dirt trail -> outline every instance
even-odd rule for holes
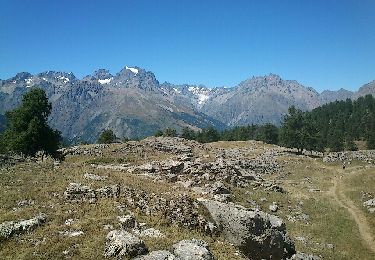
[[[332,168],[335,171],[339,173],[339,175],[334,177],[333,182],[333,186],[328,193],[333,196],[339,205],[347,210],[355,221],[357,225],[362,239],[365,246],[370,250],[375,253],[375,241],[370,227],[367,222],[366,218],[361,210],[357,208],[353,202],[348,198],[345,195],[344,191],[345,189],[341,182],[341,178],[344,176],[344,171]],[[352,171],[348,174],[351,174],[355,171]]]

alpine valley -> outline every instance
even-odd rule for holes
[[[53,106],[50,122],[51,126],[61,131],[64,138],[69,142],[76,143],[82,141],[95,142],[103,129],[112,129],[118,137],[139,138],[154,134],[157,130],[169,127],[179,130],[186,126],[196,130],[210,126],[220,129],[241,125],[271,123],[279,125],[288,108],[293,105],[303,110],[310,110],[323,104],[337,100],[354,99],[367,94],[375,94],[375,80],[360,88],[356,93],[342,89],[338,91],[324,91],[320,94],[312,88],[304,86],[294,80],[284,80],[280,76],[272,74],[250,78],[231,88],[209,88],[202,85],[176,85],[168,83],[159,83],[154,74],[139,67],[125,67],[115,75],[110,74],[108,70],[100,69],[81,79],[76,78],[73,73],[48,71],[34,75],[26,72],[22,72],[7,80],[0,80],[0,131],[4,128],[5,120],[4,113],[18,106],[24,94],[33,87],[38,87],[44,89]]]

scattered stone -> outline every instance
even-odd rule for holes
[[[200,200],[210,213],[213,219],[221,228],[226,239],[231,243],[239,248],[243,254],[254,259],[281,259],[292,256],[295,253],[294,244],[287,234],[284,222],[278,217],[259,211],[254,211],[232,204],[226,204],[215,201],[207,200]]]
[[[104,230],[113,230],[114,229],[113,225],[109,224],[107,224],[103,226]]]
[[[183,240],[178,243],[173,245],[172,248],[173,248],[173,252],[177,257],[178,259],[185,260],[213,260],[214,258],[210,251],[209,250],[208,245],[205,241],[201,240],[191,239],[193,240]]]
[[[112,186],[107,186],[100,188],[96,190],[95,189],[95,193],[98,198],[118,198],[120,194],[120,186],[118,185],[110,185]]]
[[[365,162],[371,164],[375,164],[375,150],[361,150],[357,151],[353,151],[337,152],[332,152],[323,157],[323,162],[347,162],[349,165],[351,161],[355,160]]]
[[[157,251],[153,251],[146,255],[137,257],[132,260],[179,260],[173,254],[168,251],[164,250],[161,250]]]
[[[74,237],[80,236],[84,234],[84,232],[79,230],[69,230],[67,231],[60,231],[59,233],[61,236]]]
[[[142,237],[161,238],[163,238],[166,236],[163,233],[156,229],[152,228],[148,228],[148,229],[141,230],[137,229],[133,230],[133,232],[134,234],[139,236]]]
[[[29,205],[34,205],[34,201],[30,199],[28,200],[22,200],[17,203],[17,206],[21,208],[22,207],[31,206]]]
[[[148,250],[144,242],[140,239],[134,235],[126,231],[122,230],[114,230],[109,232],[106,238],[106,242],[104,254],[105,257],[115,257],[119,258],[126,257],[137,257],[135,256],[146,254]]]
[[[84,176],[85,179],[98,181],[102,181],[106,179],[108,177],[106,176],[101,176],[93,174],[87,173],[85,173]]]
[[[130,214],[123,216],[119,216],[117,217],[120,223],[121,228],[126,230],[136,228],[137,224],[136,220],[134,216],[134,214]]]
[[[89,187],[83,185],[79,183],[70,183],[65,192],[64,193],[64,198],[67,200],[75,202],[89,201],[90,203],[94,203],[96,200],[96,195],[94,191]]]
[[[367,208],[367,210],[371,213],[375,213],[375,198],[368,200],[363,203],[363,206]]]
[[[45,223],[48,217],[44,214],[40,214],[35,217],[27,220],[21,220],[17,222],[13,221],[11,221],[3,222],[0,226],[0,241],[8,239],[12,236],[16,234],[20,234],[34,230],[37,227]]]
[[[321,257],[315,255],[307,254],[299,252],[298,252],[295,254],[290,258],[287,259],[289,260],[321,260]]]
[[[74,223],[74,220],[72,219],[68,219],[65,221],[65,225],[70,226]]]
[[[220,181],[215,182],[212,186],[212,187],[210,191],[213,194],[230,194],[230,190]]]
[[[276,202],[274,202],[269,206],[269,210],[273,212],[276,212],[278,209],[278,204],[277,206]]]

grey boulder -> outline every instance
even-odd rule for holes
[[[146,254],[148,250],[145,244],[142,240],[130,233],[126,231],[122,230],[114,230],[109,232],[106,238],[106,242],[104,254],[105,257],[115,257],[119,258],[128,257],[137,257],[135,256]]]
[[[193,240],[183,240],[178,243],[173,245],[173,252],[176,257],[181,260],[213,260],[214,258],[210,251],[209,250],[208,245],[205,241],[201,240],[191,239]]]
[[[216,201],[202,199],[201,202],[207,209],[218,226],[222,231],[227,241],[238,247],[243,254],[253,259],[284,259],[292,256],[295,252],[294,244],[287,234],[285,225],[282,220],[276,216],[265,213],[261,211],[253,211],[243,207],[232,204],[227,204]]]

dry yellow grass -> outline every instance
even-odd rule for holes
[[[91,163],[108,163],[127,162],[138,164],[153,160],[162,160],[175,156],[167,153],[135,150],[129,153],[121,153],[122,144],[115,144],[106,149],[102,156],[68,156],[57,170],[52,162],[36,163],[23,163],[6,169],[0,167],[0,222],[31,218],[40,212],[48,214],[48,222],[31,233],[14,237],[0,245],[0,259],[62,259],[68,257],[75,259],[102,259],[106,235],[109,231],[104,229],[104,225],[118,226],[117,216],[121,215],[116,206],[122,202],[111,199],[100,199],[96,204],[82,203],[66,203],[62,195],[69,182],[78,182],[97,188],[107,185],[118,184],[156,194],[168,194],[172,197],[179,193],[189,193],[188,189],[176,188],[174,184],[155,181],[149,178],[114,170],[92,168]],[[282,193],[255,189],[251,186],[247,188],[233,188],[234,202],[250,207],[249,200],[255,200],[263,211],[269,212],[268,207],[275,200],[280,206],[278,213],[272,213],[281,216],[285,221],[292,238],[305,237],[307,242],[295,240],[298,251],[320,255],[325,259],[375,259],[375,255],[364,245],[356,223],[346,209],[338,205],[330,192],[334,180],[341,171],[341,163],[324,164],[321,159],[287,154],[276,159],[284,167],[280,174],[265,176],[265,179],[279,181],[286,192]],[[166,238],[144,240],[151,250],[168,249],[181,239],[200,238],[208,242],[212,251],[218,259],[244,259],[236,253],[236,249],[225,241],[222,237],[212,238],[201,233],[176,226],[166,224],[162,218],[155,216],[151,217],[136,213],[139,222],[145,222],[151,227],[159,229],[165,234]],[[355,162],[350,166],[354,172],[358,170],[357,174],[345,175],[342,179],[343,192],[362,210],[367,219],[373,234],[375,233],[375,221],[373,216],[362,207],[361,191],[374,193],[373,186],[375,188],[374,167],[364,168],[365,163]],[[251,159],[266,151],[277,147],[257,142],[220,142],[207,145],[207,150],[193,150],[199,157],[208,154],[207,160],[214,160],[215,149],[251,148],[246,156]],[[301,211],[310,216],[308,222],[287,220],[298,205]],[[67,238],[57,233],[72,228],[82,230],[84,235],[73,238]],[[104,181],[91,181],[83,178],[84,173],[91,173],[109,177]],[[19,208],[16,203],[29,198],[34,201],[33,205]],[[74,225],[68,228],[64,222],[68,219],[74,219]],[[327,244],[334,244],[334,249],[328,248]],[[310,192],[312,188],[320,191]]]

